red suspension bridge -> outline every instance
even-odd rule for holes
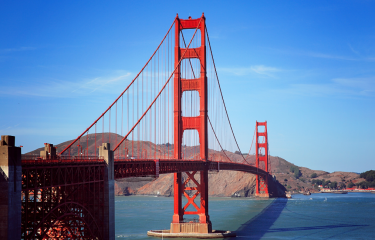
[[[14,137],[2,136],[0,151],[6,152],[8,158],[0,159],[2,166],[8,165],[7,171],[2,170],[2,183],[7,190],[7,204],[8,217],[1,230],[1,239],[44,239],[65,237],[77,239],[114,239],[114,180],[129,177],[156,176],[166,173],[174,173],[174,211],[171,224],[170,233],[208,233],[213,230],[208,211],[208,171],[229,170],[249,172],[256,175],[256,196],[269,197],[268,184],[269,172],[267,122],[256,122],[255,136],[255,164],[250,164],[250,157],[242,155],[231,125],[221,89],[204,16],[197,19],[181,19],[177,16],[158,47],[141,70],[115,101],[81,134],[73,141],[58,152],[52,144],[45,144],[45,148],[38,157],[23,156],[21,161],[19,148],[14,147]],[[198,215],[198,221],[192,224],[186,220],[186,215]],[[13,207],[17,208],[19,203],[20,212],[14,213],[8,210]]]

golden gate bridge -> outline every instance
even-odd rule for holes
[[[2,220],[0,235],[1,239],[51,239],[58,238],[83,239],[114,239],[114,180],[130,177],[159,176],[159,174],[174,173],[174,213],[171,217],[170,233],[198,233],[207,234],[213,232],[208,210],[208,171],[228,170],[249,172],[256,175],[256,196],[268,197],[273,195],[269,190],[269,162],[267,122],[256,122],[255,136],[255,164],[251,164],[248,157],[244,156],[240,149],[229,118],[219,81],[204,15],[197,19],[180,19],[177,15],[160,44],[142,69],[114,102],[84,131],[73,141],[59,149],[48,143],[39,156],[22,155],[19,147],[15,147],[13,136],[3,136],[0,143],[2,174],[1,182],[3,191],[7,195],[1,210],[8,213]],[[189,215],[196,215],[199,219],[193,223],[187,219]],[[186,204],[182,203],[185,196]]]

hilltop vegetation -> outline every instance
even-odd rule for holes
[[[355,185],[360,188],[363,189],[371,188],[375,188],[375,172],[374,170],[371,170],[364,172],[360,174],[360,177],[366,180],[364,181],[362,181],[356,184]],[[353,184],[352,186],[354,186]]]
[[[349,184],[354,184],[355,186],[366,179],[361,178],[359,174],[350,172],[336,172],[330,173],[325,171],[317,170],[312,170],[304,167],[300,167],[293,164],[279,157],[270,157],[272,174],[276,176],[280,183],[285,186],[287,190],[292,191],[307,191],[315,192],[319,191],[319,184],[326,188],[339,189],[349,187]]]
[[[319,184],[320,185],[324,188],[337,189],[338,187],[338,185],[336,181],[330,182],[332,181],[328,180],[326,181],[325,179],[319,180],[321,179],[313,179],[311,182],[314,186],[315,189],[318,189]],[[339,185],[340,190],[342,188],[346,188],[346,185],[343,183]]]
[[[293,176],[297,179],[301,176],[302,176],[301,172],[297,166],[292,165],[290,168],[290,171],[295,175]]]

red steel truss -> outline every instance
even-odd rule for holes
[[[62,237],[72,239],[104,239],[106,229],[103,221],[105,213],[104,203],[105,199],[104,188],[104,182],[105,164],[102,159],[90,159],[90,161],[73,159],[67,160],[33,160],[22,160],[22,221],[21,225],[22,239],[56,239]]]
[[[104,239],[106,228],[103,221],[105,213],[104,173],[105,165],[104,160],[93,157],[79,158],[59,159],[38,160],[30,159],[22,160],[22,239],[50,239],[63,237],[75,239]],[[153,160],[138,159],[126,160],[115,160],[115,179],[131,177],[154,176],[161,174],[187,172],[188,178],[183,182],[182,193],[188,199],[187,204],[180,210],[185,214],[199,214],[201,206],[194,203],[202,184],[195,178],[195,173],[210,170],[231,170],[248,172],[264,178],[269,174],[265,171],[249,165],[236,163],[161,159]],[[197,211],[186,211],[189,205],[193,206]],[[188,185],[189,180],[194,182],[195,186]],[[191,197],[188,193],[192,191],[197,191]]]
[[[264,171],[268,173],[268,141],[267,126],[267,122],[256,122],[256,168],[262,169],[262,167]],[[265,197],[269,197],[268,184],[268,174],[266,175],[256,175],[256,195],[258,196]],[[263,132],[259,132],[259,126],[264,126],[264,130]],[[262,140],[260,142],[260,136]]]
[[[174,160],[166,160],[160,159],[154,160],[146,159],[134,159],[130,160],[115,160],[115,179],[120,179],[130,177],[157,176],[158,174],[177,173],[190,172],[203,171],[204,169],[213,170],[224,170],[241,171],[250,173],[258,175],[266,176],[268,173],[263,170],[259,169],[254,166],[249,165],[245,164],[224,162],[200,161]]]

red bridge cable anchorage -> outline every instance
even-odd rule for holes
[[[138,120],[132,128],[123,138],[117,145],[113,150],[114,151],[118,150],[117,149],[121,144],[128,136],[134,129],[139,123],[151,108],[163,91],[167,85],[174,74],[177,68],[181,63],[182,60],[190,46],[190,45],[192,42],[200,24],[202,19],[202,16],[199,23],[198,22],[198,27],[196,28],[192,38],[189,43],[182,56],[180,60],[176,66],[166,82],[153,101],[146,110],[143,114]]]
[[[213,132],[216,139],[219,145],[222,150],[222,151],[226,157],[227,157],[229,161],[233,163],[233,162],[227,155],[222,147],[221,143],[219,141],[219,139],[218,139],[216,134],[214,130],[209,117],[207,117]]]
[[[246,160],[243,155],[241,151],[235,136],[234,133],[229,117],[225,103],[222,92],[219,81],[218,74],[216,68],[216,67],[213,56],[212,49],[210,43],[208,32],[206,27],[207,40],[208,40],[211,56],[213,64],[214,67],[217,80],[219,89],[220,90],[221,96],[223,103],[225,111],[230,127],[235,141],[238,148],[240,152],[243,158],[245,162]]]
[[[123,95],[130,87],[135,81],[143,71],[154,56],[159,49],[162,44],[168,35],[170,31],[175,23],[176,17],[173,22],[171,26],[167,32],[163,39],[157,48],[144,66],[137,75],[127,87],[120,95],[100,116],[96,121],[92,124],[78,137],[63,150],[58,154],[60,155],[62,154],[81,138],[85,133],[89,131],[93,125],[99,121],[111,108]]]

